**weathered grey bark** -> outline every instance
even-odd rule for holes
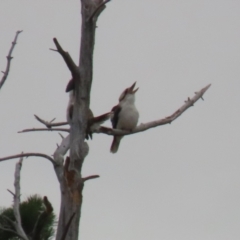
[[[95,34],[96,22],[99,15],[105,7],[102,1],[96,0],[81,0],[81,13],[82,17],[81,40],[79,63],[78,70],[79,68],[79,74],[74,74],[72,72],[75,89],[75,101],[73,114],[73,118],[70,131],[70,157],[65,161],[64,172],[63,170],[64,177],[60,179],[61,191],[61,206],[56,239],[60,240],[64,233],[64,230],[73,214],[75,215],[70,226],[69,225],[68,233],[65,239],[68,240],[77,240],[79,233],[79,224],[81,213],[82,199],[82,192],[84,185],[84,180],[81,175],[82,164],[88,151],[88,147],[85,141],[85,137],[88,119],[88,113],[90,102],[90,94],[92,82],[93,62],[93,57]],[[59,180],[59,172],[56,171]]]

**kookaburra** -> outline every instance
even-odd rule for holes
[[[113,116],[113,112],[106,113],[96,117],[95,118],[90,108],[88,110],[88,120],[86,132],[86,139],[89,139],[89,136],[92,140],[92,133],[100,128],[101,124],[102,124]],[[74,90],[74,89],[69,91],[69,100],[66,115],[67,121],[69,124],[70,125],[72,124],[73,110],[75,101]]]
[[[69,91],[69,100],[66,113],[67,123],[68,121],[69,125],[71,125],[73,116],[73,110],[75,102],[74,90],[70,90],[72,91]],[[93,118],[94,118],[93,114],[90,108],[88,111],[88,118],[89,120]]]
[[[139,115],[138,111],[135,106],[135,93],[137,92],[138,88],[134,90],[134,89],[136,82],[132,85],[132,86],[124,90],[122,94],[120,95],[119,100],[119,104],[111,109],[114,114],[111,120],[113,128],[116,129],[131,131],[137,126]],[[120,142],[123,137],[124,136],[114,136],[110,151],[115,154],[118,150]]]

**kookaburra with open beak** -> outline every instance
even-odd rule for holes
[[[136,82],[132,85],[132,86],[124,90],[122,94],[120,95],[119,100],[119,104],[111,109],[114,114],[111,120],[113,128],[116,129],[131,131],[137,126],[138,121],[139,117],[139,113],[135,106],[135,93],[137,92],[138,88],[134,90],[134,89]],[[123,137],[124,136],[114,136],[110,151],[113,153],[117,153],[120,143],[120,142]]]

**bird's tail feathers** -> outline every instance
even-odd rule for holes
[[[118,150],[120,143],[120,142],[122,138],[121,136],[114,136],[113,143],[112,141],[111,150],[110,148],[111,153],[116,153]]]

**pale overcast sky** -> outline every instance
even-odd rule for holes
[[[163,118],[172,113],[197,91],[211,83],[211,87],[204,96],[205,101],[199,101],[171,125],[163,126],[141,133],[123,138],[118,154],[113,155],[109,151],[112,139],[110,136],[94,134],[94,140],[89,142],[90,152],[84,163],[83,175],[100,174],[100,179],[90,181],[85,184],[80,233],[80,238],[86,240],[147,240],[240,240],[240,161],[239,154],[240,130],[239,126],[240,118],[240,0],[150,0],[114,0],[107,5],[98,22],[94,58],[94,74],[91,103],[91,107],[96,115],[107,112],[115,105],[122,90],[136,81],[138,88],[136,103],[140,113],[139,123]],[[17,30],[23,30],[14,51],[10,74],[0,93],[1,122],[0,127],[1,134],[0,141],[1,157],[26,152],[39,152],[52,155],[61,139],[57,132],[39,132],[20,134],[16,133],[24,128],[42,127],[33,117],[34,113],[47,120],[56,117],[57,121],[64,121],[68,97],[64,90],[71,75],[60,55],[48,49],[55,48],[51,38],[56,37],[64,48],[70,53],[74,60],[78,62],[80,30],[80,6],[77,0],[39,1],[8,0],[1,1],[0,16],[0,70],[5,70],[7,53]],[[60,203],[59,185],[52,166],[46,159],[29,158],[24,161],[22,171],[22,199],[34,193],[48,196],[58,214]],[[12,202],[12,197],[5,189],[13,189],[14,174],[16,159],[0,163],[0,206],[9,206]]]

